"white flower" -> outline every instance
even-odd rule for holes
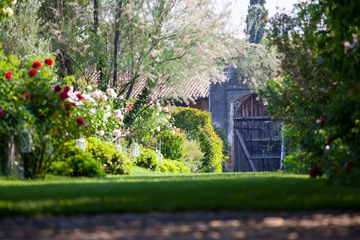
[[[8,7],[7,6],[4,10],[4,14],[10,16],[12,16],[14,13],[12,8]]]
[[[121,115],[121,110],[118,109],[114,111],[115,113],[115,117],[119,115]]]
[[[156,127],[156,131],[159,132],[160,132],[160,127],[158,127],[160,126]]]
[[[108,111],[105,115],[105,117],[109,118],[110,116],[111,118],[111,113],[109,112]]]
[[[344,51],[346,52],[350,50],[351,48],[352,50],[352,46],[347,40],[344,44]]]
[[[326,145],[325,149],[328,150],[330,149],[329,145]]]
[[[17,2],[17,0],[12,0],[9,2],[13,5],[15,5]]]
[[[106,133],[105,132],[104,130],[100,130],[99,135],[102,136]]]
[[[69,90],[68,95],[71,99],[77,100],[77,97],[75,93],[74,92],[70,92]]]
[[[91,91],[92,90],[92,86],[88,85],[90,86],[87,86],[87,89]]]
[[[107,94],[111,95],[112,92],[114,92],[114,89],[110,88],[109,87],[106,91]]]
[[[318,119],[316,121],[317,124],[321,122],[320,121],[322,120]]]
[[[113,135],[116,137],[121,135],[121,131],[119,129],[115,129],[113,132]]]
[[[158,111],[161,112],[162,108],[160,107],[158,107]]]
[[[164,107],[163,110],[166,114],[169,110],[168,107]]]
[[[106,105],[107,112],[108,111],[112,110],[111,109],[111,106],[110,105]]]
[[[101,98],[105,101],[107,101],[108,97],[106,95],[102,95]]]
[[[174,135],[175,133],[174,129],[172,132],[171,130],[171,134]]]
[[[94,108],[89,111],[93,114],[97,113],[96,112],[96,108],[95,110]]]

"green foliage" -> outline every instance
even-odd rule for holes
[[[173,114],[174,120],[174,124],[181,129],[185,130],[186,133],[193,138],[197,139],[200,143],[201,150],[204,154],[204,158],[202,160],[202,164],[200,172],[222,172],[222,168],[221,164],[224,157],[222,152],[223,144],[220,138],[216,134],[211,123],[211,113],[201,111],[196,109],[186,108],[179,107],[175,109]]]
[[[127,158],[124,154],[115,149],[114,144],[107,141],[103,141],[99,138],[90,137],[86,139],[87,146],[86,151],[89,155],[103,166],[105,173],[110,174],[124,174],[129,175],[131,172],[132,164]]]
[[[51,164],[49,172],[58,175],[68,175],[78,177],[84,176],[85,177],[100,177],[105,175],[100,163],[83,151],[76,146],[73,141],[64,144],[64,154]]]
[[[38,33],[44,31],[43,27],[47,24],[37,16],[41,5],[42,0],[28,0],[24,3],[17,3],[16,8],[16,16],[11,19],[5,19],[0,22],[0,38],[0,42],[6,43],[3,46],[4,52],[6,56],[13,55],[17,55],[22,60],[27,60],[36,56],[45,57],[50,56],[51,48],[50,40],[44,38],[42,34]]]
[[[266,25],[265,21],[264,21],[268,14],[268,12],[265,8],[264,6],[267,2],[264,0],[250,0],[250,5],[248,8],[248,14],[246,18],[246,25],[247,29],[245,31],[249,36],[249,42],[252,43],[259,44],[261,41],[265,32],[265,25]]]
[[[195,139],[185,140],[183,147],[184,151],[184,155],[182,159],[179,160],[184,163],[184,165],[188,167],[191,171],[191,172],[195,172],[199,169],[201,169],[202,163],[202,159],[204,158],[204,154],[201,150],[200,143],[198,140]]]
[[[312,168],[316,166],[334,183],[360,185],[357,175],[360,167],[360,139],[357,135],[360,131],[360,100],[359,96],[360,88],[360,83],[357,79],[360,74],[360,51],[358,40],[360,33],[360,19],[356,16],[360,8],[357,0],[344,1],[324,0],[316,2],[296,4],[294,11],[297,15],[291,16],[282,14],[275,17],[272,21],[272,43],[277,47],[281,61],[282,77],[272,81],[268,81],[266,87],[261,93],[261,97],[267,99],[269,113],[285,123],[285,127],[295,132],[287,141],[291,155],[298,151],[304,152],[298,165],[300,169],[304,164]]]
[[[156,168],[157,171],[168,173],[191,173],[190,169],[181,162],[179,161],[168,159],[163,159],[162,163],[157,165]]]
[[[214,130],[215,132],[220,138],[223,142],[223,146],[222,151],[224,156],[230,155],[229,154],[231,149],[230,148],[230,144],[228,142],[226,133],[224,128],[220,127],[218,127],[214,126]]]
[[[0,105],[2,113],[0,116],[0,134],[5,137],[1,140],[2,144],[6,144],[9,140],[9,136],[16,136],[16,142],[22,143],[23,139],[19,137],[21,132],[24,128],[29,131],[31,138],[31,142],[32,152],[21,155],[25,168],[25,178],[43,178],[51,160],[51,156],[54,152],[52,146],[60,146],[65,142],[72,138],[77,138],[85,130],[82,124],[77,123],[75,118],[66,115],[75,111],[75,106],[61,98],[58,92],[54,90],[54,86],[59,85],[64,85],[58,81],[70,83],[74,80],[71,77],[60,79],[54,73],[52,64],[45,64],[44,59],[36,57],[25,62],[20,62],[17,56],[10,55],[9,57],[5,57],[2,51],[0,51]],[[49,57],[48,61],[52,61]]]
[[[174,134],[167,132],[162,136],[161,141],[161,152],[164,156],[166,158],[173,159],[171,160],[176,160],[181,159],[184,155],[184,153],[183,146],[186,140],[184,136],[179,134]]]
[[[135,161],[136,165],[143,167],[144,167],[153,171],[154,171],[159,162],[159,160],[157,154],[154,150],[147,148],[145,148],[141,146],[140,149],[139,157],[137,157]]]

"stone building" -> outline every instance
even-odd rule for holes
[[[272,122],[270,116],[265,112],[266,108],[255,92],[245,84],[241,83],[239,80],[238,74],[235,68],[231,67],[226,73],[227,81],[223,82],[214,83],[205,90],[199,91],[195,88],[192,88],[192,97],[196,99],[195,102],[187,106],[211,112],[213,125],[217,127],[221,127],[225,130],[231,149],[229,160],[225,167],[226,171],[272,171],[280,168],[281,150],[282,147],[281,142],[280,128],[279,124]],[[201,96],[200,98],[196,94]]]

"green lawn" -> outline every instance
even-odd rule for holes
[[[86,213],[121,212],[134,211],[134,212],[155,211],[212,210],[228,209],[233,210],[331,210],[360,209],[360,188],[327,186],[324,180],[314,180],[305,175],[299,175],[280,173],[234,173],[212,174],[176,174],[154,173],[136,167],[134,175],[128,176],[108,176],[104,179],[74,178],[50,176],[47,180],[31,181],[10,180],[5,178],[0,178],[0,216],[65,214]]]

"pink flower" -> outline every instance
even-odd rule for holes
[[[115,129],[113,132],[113,134],[115,137],[120,136],[121,132],[119,129]]]
[[[44,63],[49,66],[52,66],[53,62],[53,60],[51,59],[45,59]]]
[[[94,108],[89,111],[93,114],[97,113],[96,112],[96,108],[95,110]]]
[[[118,99],[123,100],[124,98],[124,96],[122,95],[118,97],[120,98]]]
[[[39,61],[35,61],[32,66],[34,68],[41,68],[42,66],[41,62]]]
[[[112,110],[111,109],[111,106],[110,105],[106,105],[107,112],[108,111]]]
[[[67,113],[67,117],[70,117],[71,115],[71,113]]]
[[[9,81],[10,80],[12,76],[12,72],[10,71],[9,70],[6,74],[6,79]]]
[[[82,125],[84,124],[84,120],[82,118],[78,118],[77,117],[76,122]]]
[[[64,99],[68,98],[68,93],[65,91],[59,93],[59,97],[64,100]]]
[[[34,77],[37,73],[38,72],[34,69],[33,69],[31,70],[30,70],[28,74],[30,78],[31,77]]]
[[[134,103],[130,102],[126,107],[125,111],[127,112],[128,110],[132,110],[132,105],[133,107]]]
[[[162,110],[162,108],[160,107],[158,107],[158,111],[161,112]]]
[[[169,110],[168,107],[164,107],[163,110],[166,114]]]
[[[0,116],[1,115],[5,116],[5,111],[1,110],[0,112]]]
[[[104,136],[105,132],[104,130],[100,130],[99,134],[100,136]]]
[[[23,97],[28,98],[30,98],[30,94],[23,94]]]
[[[353,42],[353,43],[355,46],[358,42],[358,38],[356,37],[354,37]]]
[[[101,98],[105,101],[107,101],[108,97],[106,95],[102,95]]]

